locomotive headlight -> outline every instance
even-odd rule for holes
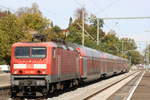
[[[26,69],[27,65],[25,64],[14,64],[13,68],[16,69]]]
[[[17,74],[18,72],[19,71],[14,71],[14,74]]]
[[[46,74],[46,71],[42,71],[42,74]]]
[[[45,81],[43,80],[39,80],[36,82],[37,86],[41,86],[39,85],[44,86],[45,85]]]
[[[34,64],[34,69],[46,69],[46,64]]]

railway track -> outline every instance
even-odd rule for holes
[[[100,81],[88,86],[79,88],[77,90],[69,92],[70,93],[66,93],[59,96],[57,97],[47,99],[49,100],[88,100],[99,94],[101,94],[101,93],[109,88],[113,87],[116,84],[121,82],[131,76],[133,80],[134,76],[135,76],[141,72],[130,72],[128,73],[127,73],[114,77],[104,80]],[[102,100],[106,100],[104,99],[102,98]]]
[[[136,72],[131,74],[127,76],[126,76],[123,78],[115,82],[113,82],[109,85],[105,87],[104,88],[99,90],[97,88],[97,91],[96,91],[91,94],[90,94],[83,98],[83,100],[94,100],[96,99],[92,97],[94,97],[108,89],[121,82],[130,77],[134,75],[136,76],[141,72]],[[103,98],[103,100],[107,99],[105,98]],[[130,79],[136,78],[134,77]]]
[[[9,86],[7,87],[1,87],[0,90],[0,100],[8,100],[8,99],[10,96],[10,87]]]

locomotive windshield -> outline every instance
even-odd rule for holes
[[[31,56],[35,58],[40,58],[38,57],[42,58],[46,57],[46,48],[42,47],[36,47],[32,48],[32,49],[31,53],[32,51],[32,55]]]
[[[46,48],[44,47],[16,47],[15,50],[15,54],[16,58],[45,58],[46,56]]]
[[[15,50],[15,56],[18,58],[28,58],[30,55],[30,48],[28,47],[16,47]]]

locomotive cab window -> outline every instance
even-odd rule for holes
[[[45,58],[46,56],[46,48],[44,47],[16,47],[15,50],[15,54],[16,58]]]
[[[46,56],[46,48],[42,47],[32,47],[32,52],[31,50],[32,55],[30,55],[34,58],[45,58]]]
[[[28,47],[16,47],[15,50],[15,54],[16,58],[28,58],[30,55],[30,48]]]

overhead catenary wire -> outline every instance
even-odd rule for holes
[[[120,1],[122,0],[115,0],[113,1],[106,6],[101,10],[99,10],[95,13],[97,14],[101,14],[102,13],[107,9],[113,6],[114,4],[119,2]]]
[[[76,4],[82,7],[83,5],[76,0],[73,0]]]
[[[93,40],[95,40],[94,37],[89,34],[86,30],[83,31]],[[82,27],[78,22],[77,24],[81,29]]]
[[[98,19],[109,20],[121,20],[126,19],[130,20],[135,19],[150,19],[150,16],[145,16],[141,17],[102,17]]]

